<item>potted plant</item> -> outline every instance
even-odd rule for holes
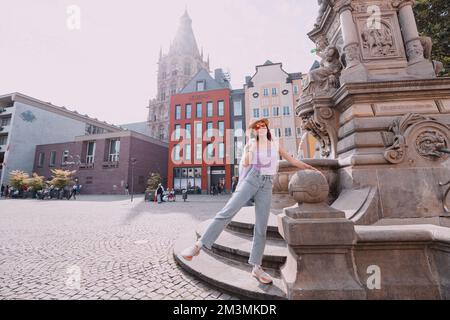
[[[51,170],[52,174],[52,179],[47,183],[53,186],[59,190],[59,192],[58,199],[62,199],[64,195],[64,192],[65,188],[69,186],[73,182],[72,177],[76,172],[77,171],[73,171],[58,169],[53,169]]]
[[[39,176],[37,173],[33,173],[32,177],[27,179],[27,184],[29,188],[30,195],[32,198],[36,198],[36,196],[37,192],[43,189],[45,185],[45,181],[43,176]]]
[[[23,190],[24,188],[27,184],[27,180],[29,179],[29,175],[23,171],[19,170],[15,170],[10,173],[10,184],[13,189],[17,191],[18,191],[18,197],[23,197],[24,193]],[[14,196],[15,192],[13,190],[12,195]]]

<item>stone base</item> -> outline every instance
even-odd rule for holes
[[[428,60],[425,59],[420,61],[413,64],[408,65],[407,69],[407,73],[416,77],[425,79],[436,78],[436,75],[434,67],[432,62]]]

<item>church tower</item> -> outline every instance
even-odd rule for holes
[[[150,100],[149,109],[148,120],[151,136],[159,140],[168,141],[169,124],[170,100],[171,96],[179,92],[200,69],[204,68],[209,71],[209,56],[207,61],[204,61],[203,50],[199,51],[192,27],[192,21],[186,9],[184,14],[180,19],[180,23],[175,37],[170,46],[169,52],[165,55],[161,47],[159,56],[157,81],[158,85],[157,90],[157,95],[154,99]]]

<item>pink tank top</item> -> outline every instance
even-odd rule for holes
[[[273,142],[271,144],[271,148],[265,149],[258,149],[254,156],[253,161],[253,167],[259,171],[263,175],[274,175],[278,172],[278,167],[279,157],[278,144]]]

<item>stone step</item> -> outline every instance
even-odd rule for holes
[[[179,266],[188,272],[209,284],[217,288],[228,292],[239,297],[247,299],[275,300],[286,299],[286,291],[283,281],[269,269],[266,271],[273,276],[273,284],[269,285],[260,284],[258,280],[251,276],[251,267],[247,265],[214,254],[207,251],[203,251],[191,261],[187,261],[182,258],[180,254],[183,249],[188,245],[196,242],[196,233],[191,231],[180,236],[174,244],[173,253],[175,259]]]
[[[250,254],[253,240],[251,235],[235,233],[225,230],[219,237],[214,244],[212,248],[212,252],[220,256],[242,263],[247,264]],[[264,267],[273,269],[277,275],[281,266],[285,263],[288,249],[285,241],[281,240],[267,239],[264,254],[262,265]],[[199,225],[196,230],[197,236],[199,237],[204,234],[206,229],[213,219],[204,222]]]
[[[253,236],[253,231],[255,219],[255,207],[243,207],[236,215],[226,228],[237,233]],[[278,231],[277,216],[273,214],[270,214],[268,223],[267,234],[267,239],[275,239],[284,240]]]

